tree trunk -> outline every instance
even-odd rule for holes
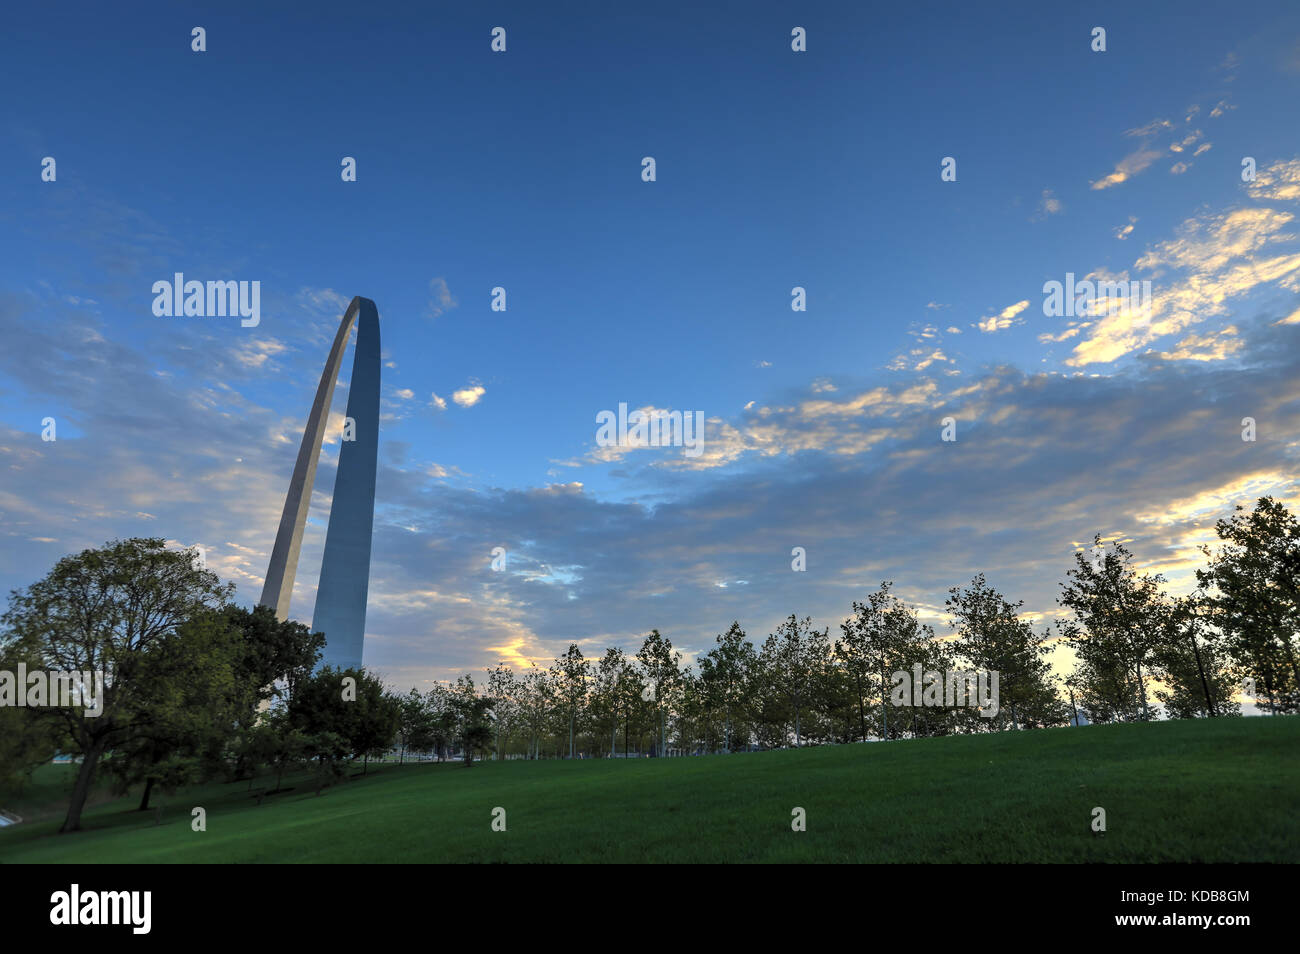
[[[865,718],[865,705],[863,692],[860,679],[856,679],[855,683],[857,690],[859,712],[860,714],[860,726],[862,739],[865,743],[867,736]]]
[[[155,783],[155,778],[151,776],[146,779],[145,786],[138,811],[146,811],[149,805],[150,796]]]
[[[1139,661],[1136,666],[1137,670],[1137,688],[1140,698],[1143,721],[1149,721],[1149,713],[1144,683],[1143,680],[1141,665]]]
[[[887,703],[886,681],[884,672],[882,670],[881,674],[882,698],[881,702],[882,714],[882,740],[888,740]]]
[[[1194,625],[1190,631],[1190,636],[1196,662],[1206,700],[1208,713],[1209,717],[1215,717],[1214,705],[1203,666],[1196,639]]]
[[[103,738],[93,741],[89,750],[85,752],[74,786],[66,818],[60,829],[61,833],[81,830],[80,818],[90,791],[98,761],[107,747]]]

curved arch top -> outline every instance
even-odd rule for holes
[[[357,296],[348,305],[330,351],[306,425],[285,502],[262,593],[261,604],[273,608],[278,618],[287,618],[305,524],[333,392],[354,320],[359,324],[346,415],[354,422],[353,440],[342,440],[312,628],[324,632],[327,640],[321,663],[345,668],[361,666],[373,520],[379,414],[380,344],[378,311],[372,300]]]

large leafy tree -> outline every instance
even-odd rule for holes
[[[271,608],[259,605],[250,609],[231,605],[223,609],[227,620],[242,636],[242,651],[238,660],[237,679],[256,688],[255,703],[284,703],[291,699],[296,687],[311,676],[320,658],[325,642],[325,634],[311,631],[308,627],[295,621],[279,619]]]
[[[4,705],[0,707],[0,788],[22,785],[39,765],[50,761],[65,742],[65,731],[61,720],[42,717],[40,710],[30,708]],[[16,673],[20,663],[25,664],[28,670],[38,669],[41,664],[37,657],[21,653],[16,646],[0,644],[0,671]]]
[[[362,756],[366,771],[369,757],[391,748],[401,718],[399,702],[385,690],[380,680],[366,669],[338,669],[327,666],[299,684],[289,706],[290,724],[305,736],[308,754],[319,762],[323,773],[328,768],[334,775],[347,760]]]
[[[148,703],[142,706],[133,726],[115,743],[107,766],[122,790],[143,782],[139,811],[147,810],[156,785],[168,792],[223,771],[229,745],[242,724],[247,724],[252,702],[259,696],[257,684],[241,677],[241,662],[246,647],[240,632],[232,626],[226,612],[202,612],[183,623],[172,638],[161,642],[142,658],[135,680],[147,687]]]
[[[1300,630],[1300,521],[1278,500],[1263,496],[1251,513],[1239,506],[1231,519],[1217,521],[1216,532],[1222,543],[1217,552],[1204,548],[1210,564],[1197,575],[1206,590],[1210,619],[1224,636],[1225,648],[1239,666],[1263,689],[1274,713],[1300,710],[1300,670],[1297,666],[1297,634]]]
[[[80,829],[81,815],[102,757],[140,728],[156,722],[158,693],[208,670],[211,661],[165,651],[186,622],[224,606],[234,589],[204,568],[196,551],[169,549],[162,538],[132,538],[62,558],[42,580],[11,594],[9,608],[3,617],[6,640],[50,670],[105,673],[103,712],[98,716],[88,715],[83,707],[51,708],[82,758],[61,832]],[[165,654],[167,666],[158,662]]]

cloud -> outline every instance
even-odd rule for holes
[[[430,280],[430,299],[428,307],[428,316],[435,319],[448,311],[457,307],[458,303],[453,297],[444,278],[438,277]]]
[[[572,484],[479,493],[445,486],[411,488],[406,502],[416,533],[383,527],[375,542],[388,595],[378,600],[376,626],[393,635],[373,647],[416,671],[460,662],[463,668],[490,665],[498,658],[546,663],[571,640],[600,649],[611,644],[634,650],[653,625],[689,655],[706,649],[734,618],[759,640],[792,610],[834,629],[856,599],[885,577],[938,618],[943,593],[978,570],[1039,619],[1055,612],[1054,598],[1077,545],[1098,530],[1127,540],[1145,569],[1162,569],[1189,589],[1197,550],[1216,518],[1263,491],[1296,496],[1285,447],[1254,445],[1242,456],[1238,408],[1245,407],[1277,434],[1300,427],[1300,329],[1277,329],[1248,343],[1254,375],[1231,374],[1209,362],[1177,375],[1154,365],[1103,378],[994,369],[968,387],[949,390],[855,389],[831,400],[817,395],[717,423],[717,435],[749,448],[704,481],[683,485],[652,467],[637,472],[657,490],[654,505],[606,500]],[[509,554],[510,572],[490,574],[483,539],[500,541]],[[808,574],[790,574],[788,552],[796,544],[811,554]],[[958,417],[961,439],[941,442],[939,418],[950,413]],[[422,634],[447,630],[447,640],[425,649]],[[886,423],[891,433],[873,442],[865,435]],[[953,497],[953,469],[961,470],[962,494]],[[762,451],[765,435],[782,446],[774,454]],[[745,588],[716,584],[746,579]]]
[[[482,386],[477,384],[473,384],[465,388],[459,389],[453,392],[452,399],[458,406],[468,408],[476,405],[485,394],[487,390]]]
[[[977,323],[977,327],[984,333],[991,333],[1008,328],[1015,324],[1023,323],[1023,319],[1017,320],[1017,316],[1029,307],[1029,300],[1023,300],[1005,308],[999,313]]]
[[[1266,167],[1258,170],[1254,181],[1245,185],[1251,198],[1258,200],[1300,201],[1300,158],[1277,161]]]
[[[445,410],[447,406],[446,400],[435,392],[431,394],[431,405],[435,407],[439,410]]]
[[[254,369],[274,366],[273,362],[267,365],[269,359],[286,351],[287,347],[284,343],[274,338],[254,338],[235,346],[232,355],[237,362],[247,368]]]
[[[1042,221],[1053,215],[1063,211],[1063,204],[1051,189],[1043,189],[1035,214],[1031,217],[1031,221]]]
[[[1127,224],[1116,228],[1114,233],[1116,238],[1120,240],[1126,240],[1133,231],[1138,218],[1134,216],[1130,216]]]
[[[951,360],[939,349],[935,349],[921,360],[916,363],[913,368],[914,371],[923,371],[932,365],[937,362],[947,362]]]
[[[1185,219],[1170,240],[1154,243],[1134,264],[1135,268],[1150,275],[1152,294],[1148,308],[1124,308],[1091,321],[1076,323],[1082,333],[1066,365],[1077,367],[1110,362],[1140,350],[1164,336],[1182,333],[1191,325],[1230,315],[1230,302],[1270,287],[1293,291],[1300,282],[1300,251],[1294,247],[1293,213],[1266,207],[1246,207],[1216,213],[1208,212]],[[1252,197],[1287,199],[1300,193],[1300,161],[1273,164],[1261,172],[1265,184],[1252,183],[1247,187]],[[1162,354],[1172,357],[1197,355],[1199,361],[1235,353],[1225,347],[1208,349],[1176,346]]]
[[[1175,128],[1174,124],[1165,118],[1152,121],[1141,127],[1136,127],[1125,131],[1124,135],[1129,137],[1148,138],[1161,132]]]
[[[1237,331],[1236,326],[1229,326],[1219,331],[1204,335],[1191,334],[1177,344],[1172,352],[1159,352],[1156,356],[1163,360],[1180,360],[1213,361],[1222,360],[1241,351],[1244,343],[1236,337]]]
[[[1158,150],[1143,147],[1131,153],[1117,163],[1112,173],[1091,183],[1091,190],[1101,190],[1121,184],[1148,168],[1155,160],[1161,157],[1162,153]]]
[[[1296,497],[1287,441],[1240,442],[1239,420],[1248,412],[1266,434],[1300,434],[1300,326],[1237,322],[1237,334],[1185,335],[1177,346],[1199,353],[1231,339],[1248,374],[1218,361],[1153,359],[1103,377],[990,367],[962,386],[919,378],[884,387],[836,378],[837,391],[770,396],[730,418],[709,419],[699,479],[686,480],[695,465],[622,467],[639,491],[634,497],[594,493],[580,482],[486,489],[465,486],[449,461],[402,467],[380,457],[366,660],[392,684],[409,688],[506,660],[516,667],[549,661],[573,641],[597,651],[614,644],[631,650],[655,626],[689,656],[706,649],[734,618],[758,641],[792,611],[834,628],[879,580],[892,577],[901,596],[936,611],[946,590],[979,571],[1031,613],[1048,614],[1077,542],[1099,531],[1124,535],[1142,563],[1186,575],[1213,520],[1262,491]],[[206,546],[210,566],[238,585],[241,602],[257,600],[298,443],[303,408],[259,407],[215,380],[236,364],[221,347],[194,364],[193,373],[160,379],[166,352],[127,346],[83,315],[0,297],[0,377],[33,399],[54,403],[83,436],[42,443],[37,431],[0,426],[1,586],[25,586],[60,553],[147,531]],[[322,520],[308,522],[291,615],[309,621],[324,534]],[[327,455],[318,474],[313,516],[325,513],[334,463]],[[1187,255],[1204,262],[1211,253],[1179,245],[1152,249],[1166,269]],[[808,573],[790,573],[789,550],[797,544],[809,550]],[[295,338],[282,358],[319,371],[318,355],[299,354]],[[942,416],[959,419],[959,442],[940,440]],[[507,571],[490,571],[493,546],[508,550]]]

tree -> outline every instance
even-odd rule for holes
[[[408,748],[414,751],[422,751],[432,746],[434,738],[433,716],[428,699],[413,687],[408,694],[398,699],[397,739],[400,745],[399,764],[404,763],[404,758]]]
[[[522,678],[521,693],[522,718],[529,733],[531,758],[536,759],[540,758],[540,737],[545,728],[553,706],[556,694],[556,689],[549,672],[534,665],[527,670]]]
[[[243,650],[237,666],[237,680],[255,687],[255,703],[286,703],[291,699],[296,686],[311,676],[320,658],[325,642],[325,633],[311,631],[308,627],[295,621],[279,619],[270,607],[258,606],[249,609],[231,605],[224,608],[224,615],[232,627],[242,634]]]
[[[503,663],[499,663],[488,675],[488,693],[492,701],[492,711],[493,721],[496,728],[496,747],[495,758],[500,760],[502,756],[501,741],[503,732],[508,735],[509,728],[515,716],[516,702],[516,686],[513,672]]]
[[[244,646],[241,635],[224,612],[202,612],[182,623],[172,638],[161,642],[141,659],[134,678],[145,694],[134,722],[115,743],[106,768],[116,778],[119,791],[125,792],[132,784],[144,783],[139,810],[147,810],[155,786],[168,792],[224,771],[228,745],[241,724],[247,724],[252,700],[257,699],[257,684],[239,680],[239,665]]]
[[[235,664],[235,682],[247,690],[245,709],[240,715],[235,731],[240,734],[258,723],[260,710],[268,706],[285,706],[291,700],[297,686],[310,677],[321,656],[325,639],[324,633],[313,632],[304,624],[277,618],[270,607],[256,606],[252,610],[228,604],[223,611],[227,623],[241,635],[241,648]],[[242,754],[236,757],[235,778],[243,778],[247,769],[247,760]]]
[[[364,760],[363,775],[368,769],[368,758],[391,747],[400,719],[400,704],[386,692],[381,682],[365,668],[338,669],[326,666],[299,685],[289,707],[293,725],[301,730],[306,738],[309,756],[318,760],[324,768],[338,768],[344,761],[361,756]]]
[[[1154,656],[1170,635],[1160,588],[1164,581],[1159,574],[1139,576],[1133,567],[1131,554],[1120,542],[1104,547],[1099,535],[1095,535],[1091,558],[1082,550],[1075,553],[1076,567],[1069,571],[1058,602],[1072,611],[1074,619],[1063,627],[1068,643],[1088,664],[1102,671],[1112,671],[1109,660],[1115,661],[1132,692],[1142,719],[1152,718],[1147,699],[1146,683]]]
[[[0,790],[12,785],[17,786],[28,780],[37,767],[52,760],[66,739],[64,728],[59,721],[42,717],[39,710],[26,707],[0,705]],[[0,644],[0,672],[17,672],[19,663],[23,663],[29,671],[40,668],[40,661],[35,657],[21,655],[15,647]]]
[[[748,679],[759,664],[756,651],[737,621],[733,621],[727,632],[718,636],[716,645],[700,659],[700,676],[706,696],[713,704],[722,707],[724,715],[724,751],[731,752],[733,712],[742,707]]]
[[[568,716],[569,740],[569,758],[575,758],[574,737],[577,715],[585,699],[588,665],[576,643],[572,643],[563,657],[557,659],[553,668],[553,677]]]
[[[910,615],[905,605],[890,593],[892,582],[884,581],[877,591],[868,595],[866,602],[853,602],[853,616],[841,624],[842,638],[836,645],[836,651],[844,666],[858,700],[859,728],[862,739],[867,739],[866,705],[868,700],[880,700],[881,738],[889,738],[888,698],[891,673],[897,670],[904,654],[908,636],[914,628],[907,622]]]
[[[22,590],[13,590],[3,621],[9,640],[50,670],[104,673],[102,715],[88,716],[83,707],[56,707],[49,710],[60,720],[82,758],[61,832],[80,830],[82,812],[102,756],[152,718],[150,708],[160,680],[181,680],[191,674],[186,659],[172,659],[182,668],[168,673],[151,666],[146,677],[146,659],[173,640],[184,623],[227,602],[234,586],[222,584],[216,575],[203,568],[195,550],[169,550],[162,538],[132,538],[62,558],[45,578]]]
[[[1211,620],[1225,637],[1225,648],[1237,664],[1262,684],[1274,713],[1300,711],[1300,670],[1297,666],[1296,632],[1300,630],[1300,522],[1280,501],[1263,496],[1248,515],[1240,505],[1230,519],[1217,521],[1216,532],[1223,545],[1216,553],[1204,547],[1210,565],[1197,573],[1200,583],[1210,592],[1206,600]]]
[[[451,705],[451,692],[446,686],[434,685],[425,696],[429,711],[431,735],[431,746],[438,760],[443,761],[448,757],[456,736],[456,717]]]
[[[611,743],[611,756],[616,752],[618,719],[623,701],[619,685],[627,664],[622,649],[609,648],[596,664],[589,704],[595,723],[603,738],[607,729]]]
[[[793,613],[765,642],[759,657],[776,690],[793,714],[796,747],[801,746],[801,718],[817,679],[826,663],[830,650],[828,631],[819,632],[811,628],[811,616],[800,620]]]
[[[1231,661],[1212,639],[1202,642],[1197,635],[1199,625],[1196,607],[1198,597],[1194,594],[1169,601],[1167,619],[1169,634],[1155,654],[1154,661],[1160,672],[1161,686],[1154,692],[1170,718],[1210,717],[1240,714],[1240,708],[1233,698],[1238,683]]]
[[[624,658],[617,682],[617,692],[624,725],[624,755],[628,755],[631,751],[630,742],[633,730],[636,729],[639,749],[642,729],[649,720],[657,724],[657,704],[652,694],[647,696],[648,681],[638,665],[631,660]]]
[[[294,724],[286,708],[263,711],[247,735],[245,743],[249,760],[256,764],[266,764],[276,773],[276,784],[271,793],[280,792],[285,771],[307,757],[309,750],[309,741],[306,733]]]
[[[654,629],[646,637],[636,656],[648,685],[651,703],[657,717],[658,729],[658,739],[657,754],[663,755],[666,738],[668,702],[681,683],[681,652],[674,652],[671,642]]]
[[[449,699],[456,721],[457,740],[462,749],[464,763],[467,768],[472,766],[474,750],[488,746],[492,739],[492,730],[487,718],[493,703],[491,699],[478,694],[471,675],[458,677],[456,685],[450,694]]]
[[[1048,661],[1044,658],[1050,651],[1045,635],[1036,634],[1029,623],[1019,618],[1023,602],[1010,603],[998,591],[987,585],[983,574],[978,574],[967,589],[952,587],[946,605],[953,617],[952,625],[957,632],[956,651],[978,670],[999,673],[999,710],[1009,711],[1013,728],[1055,725],[1066,721],[1067,713],[1053,686]],[[982,721],[996,722],[1000,716]]]

